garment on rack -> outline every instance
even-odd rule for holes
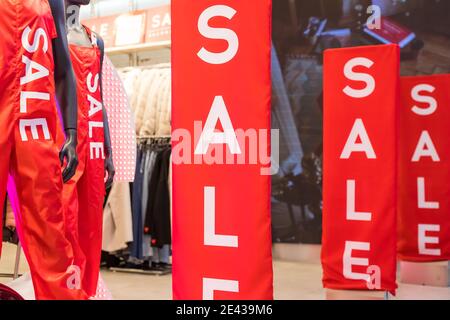
[[[142,125],[139,130],[138,133],[139,136],[144,136],[155,135],[155,131],[157,118],[157,111],[158,98],[162,89],[163,84],[165,75],[162,72],[162,70],[152,70],[148,72],[151,72],[155,74],[151,81],[148,81],[149,86],[144,86],[144,90],[148,90],[145,93],[145,98],[143,102],[143,106],[141,103],[142,114],[136,114],[137,121],[141,121]]]
[[[166,147],[159,152],[156,157],[155,163],[149,184],[149,201],[145,215],[144,233],[152,236],[152,246],[162,248],[162,246],[171,244],[170,196],[169,191],[169,181],[168,183],[171,151],[171,147]]]
[[[171,132],[171,69],[170,64],[161,64],[152,66],[126,68],[119,71],[130,99],[131,108],[134,114],[136,133],[139,137],[148,137],[148,139],[139,139],[138,152],[138,160],[136,165],[135,180],[131,187],[132,193],[133,242],[130,246],[130,256],[129,263],[141,269],[142,260],[154,256],[159,261],[159,256],[163,256],[164,262],[168,261],[170,254],[170,247],[162,249],[162,245],[156,249],[152,244],[152,234],[144,234],[144,225],[147,218],[148,205],[154,206],[154,200],[150,200],[151,194],[159,191],[158,184],[151,192],[150,183],[153,175],[157,156],[162,150],[162,146],[167,147],[169,142],[167,138],[157,138],[170,136]],[[170,197],[162,202],[169,208],[163,211],[169,215],[164,219],[158,218],[158,230],[168,221],[169,238],[170,237]],[[158,250],[163,250],[160,255]]]
[[[96,293],[100,268],[100,261],[102,242],[102,221],[103,205],[105,194],[105,185],[104,181],[105,171],[104,131],[102,93],[98,79],[101,72],[101,53],[97,43],[96,37],[89,29],[84,27],[91,41],[91,47],[69,44],[70,55],[77,84],[78,112],[78,125],[77,136],[78,140],[77,151],[79,163],[74,176],[71,180],[64,184],[63,191],[63,200],[65,212],[65,219],[66,234],[72,245],[75,256],[74,264],[80,269],[81,279],[81,287],[89,297],[93,297]]]
[[[131,189],[132,213],[133,235],[133,241],[130,247],[130,257],[138,259],[142,259],[143,257],[142,249],[143,233],[142,208],[142,186],[144,173],[143,162],[145,153],[142,148],[138,147],[137,153],[137,157],[135,178],[134,182],[130,185]]]
[[[133,227],[132,220],[131,199],[129,183],[123,182],[114,182],[111,190],[106,202],[103,215],[103,233],[102,250],[111,253],[122,250],[127,248],[127,245],[133,241]]]

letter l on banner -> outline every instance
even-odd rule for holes
[[[271,97],[270,59],[271,47],[271,0],[250,1],[212,0],[199,1],[185,0],[172,0],[172,50],[173,88],[172,92],[173,190],[173,298],[180,300],[205,299],[260,299],[269,300],[273,298],[273,286],[271,242],[270,195],[270,176],[260,174],[265,165],[261,161],[251,162],[254,139],[237,139],[236,130],[257,131],[258,154],[270,154],[270,135],[260,136],[259,131],[270,131]],[[245,163],[228,160],[244,155]],[[199,121],[202,125],[198,136],[194,131]]]
[[[323,284],[326,289],[385,290],[394,293],[396,288],[396,190],[397,110],[399,79],[399,48],[395,45],[379,45],[362,47],[327,50],[324,56],[324,171],[323,194],[323,239],[322,250]]]

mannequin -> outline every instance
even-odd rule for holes
[[[63,194],[65,209],[67,235],[73,246],[75,254],[75,264],[80,267],[82,280],[81,287],[91,299],[95,297],[99,279],[99,275],[102,235],[102,222],[103,204],[105,193],[105,175],[107,188],[111,186],[115,172],[112,157],[111,142],[106,111],[102,104],[102,70],[104,54],[104,44],[101,38],[81,24],[79,14],[80,6],[90,4],[89,0],[65,0],[69,49],[77,82],[78,108],[78,145],[79,165],[77,171],[72,180],[65,185]]]
[[[0,44],[0,126],[2,133],[0,141],[0,198],[4,199],[8,173],[11,177],[10,187],[17,195],[19,205],[16,214],[16,223],[23,248],[29,264],[37,299],[83,299],[86,295],[75,285],[78,281],[77,271],[74,265],[74,254],[71,244],[65,235],[62,201],[63,180],[67,181],[74,175],[77,165],[77,97],[75,91],[75,80],[65,36],[64,5],[63,0],[28,0],[24,1],[4,0],[0,8],[0,29],[3,35]],[[65,133],[63,141],[56,141],[58,121],[57,99],[59,103]],[[61,169],[65,162],[65,170]]]

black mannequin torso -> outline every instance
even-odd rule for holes
[[[91,47],[92,45],[91,41],[85,29],[80,21],[80,4],[74,4],[73,5],[74,1],[66,1],[66,10],[67,20],[66,24],[67,30],[67,35],[69,43],[78,46],[87,47]]]
[[[86,30],[80,20],[80,9],[81,5],[88,5],[91,0],[65,0],[65,5],[67,17],[66,25],[67,27],[67,38],[70,45],[85,47],[92,47],[92,42]],[[106,187],[109,188],[112,184],[115,173],[115,169],[113,164],[110,132],[106,110],[103,106],[104,138],[104,146],[106,159],[105,160],[105,167],[108,177],[106,183]],[[104,51],[104,42],[100,36],[96,35],[98,47],[100,51],[100,66],[103,67]],[[100,71],[100,88],[101,94],[103,97],[102,75]]]

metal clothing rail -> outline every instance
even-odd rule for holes
[[[152,144],[156,143],[165,144],[169,144],[171,141],[171,136],[139,136],[141,137],[137,137],[137,143],[140,144]]]
[[[147,140],[156,139],[154,140],[159,139],[171,139],[171,136],[138,136],[137,139],[140,140]]]

